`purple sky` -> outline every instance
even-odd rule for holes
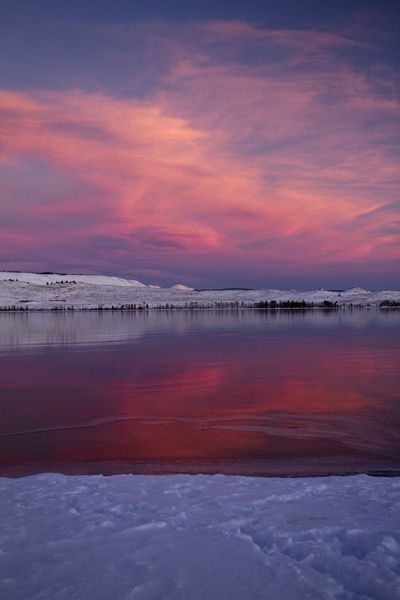
[[[56,271],[118,274],[151,283],[171,284],[179,281],[199,287],[249,286],[342,288],[357,284],[371,288],[399,288],[399,77],[397,61],[399,50],[399,12],[395,2],[251,2],[158,2],[20,2],[3,2],[0,11],[0,269],[8,270]]]

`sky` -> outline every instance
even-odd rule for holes
[[[398,2],[361,0],[337,1],[171,1],[2,0],[0,8],[0,269],[119,275],[165,286],[180,282],[197,287],[343,288],[358,285],[372,289],[399,289],[400,222],[399,103],[400,8]]]

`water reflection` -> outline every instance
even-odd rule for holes
[[[168,313],[5,314],[0,316],[1,345],[0,382],[2,417],[0,432],[1,472],[11,474],[49,470],[72,472],[215,472],[259,474],[308,474],[398,469],[400,452],[399,349],[400,314],[395,311],[315,312],[176,312]]]

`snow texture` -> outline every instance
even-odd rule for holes
[[[400,480],[395,478],[374,478],[366,476],[291,479],[212,476],[73,476],[45,474],[18,479],[0,479],[2,530],[0,545],[0,594],[9,600],[106,600],[110,599],[167,600],[278,600],[359,599],[395,600],[400,597]]]
[[[129,287],[147,287],[142,283],[135,280],[129,280],[118,277],[112,276],[86,275],[79,275],[40,273],[12,272],[0,272],[0,281],[4,281],[11,280],[19,282],[23,282],[36,285],[59,284],[77,283],[95,285],[103,285]]]
[[[190,309],[203,308],[250,308],[261,302],[285,302],[289,301],[321,304],[325,302],[334,303],[339,307],[353,306],[362,307],[378,306],[383,301],[391,301],[400,302],[400,291],[385,291],[371,292],[358,287],[341,292],[323,290],[309,291],[286,291],[270,289],[254,290],[194,290],[182,284],[178,284],[172,288],[161,288],[145,285],[137,281],[123,279],[116,277],[81,275],[51,275],[27,273],[0,272],[0,309],[33,310],[65,309],[86,310],[90,309],[169,308],[186,308]]]
[[[192,288],[183,284],[179,284],[179,283],[172,286],[171,289],[179,291],[194,291],[194,288]]]

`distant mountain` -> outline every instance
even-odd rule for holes
[[[179,291],[193,291],[194,288],[181,284],[180,285],[179,283],[172,286],[171,289]]]

